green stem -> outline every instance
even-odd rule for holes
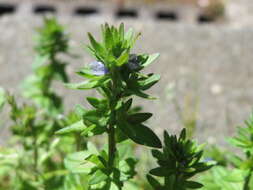
[[[249,183],[252,175],[253,169],[253,168],[251,168],[248,174],[245,178],[244,185],[243,186],[243,190],[250,190]]]
[[[112,96],[112,99],[110,103],[111,115],[110,122],[108,128],[108,166],[111,170],[114,166],[114,162],[116,149],[115,130],[114,125],[115,125],[116,113],[116,109],[115,111],[116,104],[119,99],[118,97],[117,99],[117,87],[116,89],[117,83],[117,78],[114,74],[112,77],[112,94],[116,96]]]
[[[75,142],[76,146],[76,151],[81,151],[82,150],[82,146],[81,137],[79,133],[76,133],[75,138],[76,144]]]
[[[32,132],[33,136],[33,154],[34,166],[35,178],[37,182],[38,180],[38,151],[37,142],[37,138],[36,131],[33,125],[33,123],[31,123]]]
[[[108,165],[110,169],[112,169],[114,165],[115,154],[116,150],[115,134],[115,129],[113,125],[110,125],[108,131],[108,145],[109,143],[108,150],[109,156],[108,161]]]
[[[38,143],[34,142],[36,143],[34,146],[34,163],[35,177],[36,181],[38,181],[38,168],[37,170],[38,166],[37,168],[38,164],[38,149],[36,144]]]

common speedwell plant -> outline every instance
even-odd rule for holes
[[[38,34],[36,40],[36,59],[34,65],[34,74],[28,77],[24,84],[24,93],[29,99],[28,103],[19,106],[14,97],[10,95],[5,96],[11,108],[10,117],[14,123],[9,127],[12,134],[11,145],[19,146],[18,151],[14,149],[10,149],[9,151],[1,152],[0,161],[0,166],[7,168],[5,172],[6,184],[9,182],[9,187],[5,189],[24,189],[28,190],[37,189],[57,189],[62,183],[63,177],[59,174],[63,169],[63,163],[61,159],[65,154],[58,145],[65,141],[54,136],[55,131],[61,128],[71,118],[67,118],[65,122],[57,116],[62,113],[62,101],[61,97],[57,95],[52,87],[53,79],[60,79],[66,83],[68,80],[65,70],[65,64],[56,57],[61,53],[67,53],[68,47],[68,37],[65,33],[62,26],[53,18],[46,18],[44,21],[44,26],[38,29]]]
[[[159,167],[152,169],[147,177],[148,180],[154,189],[155,190],[177,190],[198,189],[202,187],[203,185],[195,181],[191,180],[193,176],[207,170],[213,166],[201,160],[203,152],[201,149],[201,146],[197,146],[196,142],[190,140],[186,138],[186,131],[187,130],[183,129],[178,139],[175,135],[169,135],[165,130],[164,135],[164,144],[162,152],[156,149],[152,150],[152,154],[157,160]],[[163,182],[161,183],[151,175],[157,176],[163,178]]]
[[[153,115],[150,113],[137,113],[131,114],[130,112],[133,100],[131,96],[135,95],[144,98],[152,99],[152,97],[144,92],[158,82],[160,77],[152,73],[145,75],[140,71],[154,61],[158,56],[158,54],[149,55],[143,54],[139,55],[131,53],[132,48],[139,35],[134,33],[131,29],[125,33],[123,24],[118,28],[106,24],[102,26],[102,43],[97,42],[89,32],[90,43],[87,47],[96,60],[95,60],[77,73],[88,80],[77,84],[67,84],[68,87],[75,89],[96,89],[100,94],[102,98],[87,97],[87,101],[93,106],[93,110],[87,110],[79,106],[79,112],[82,111],[82,119],[76,124],[58,131],[59,134],[77,130],[85,136],[93,136],[107,133],[108,137],[106,150],[102,150],[97,154],[91,153],[83,158],[91,168],[88,173],[88,189],[122,189],[124,182],[133,177],[134,172],[130,170],[126,170],[121,166],[123,163],[131,170],[134,159],[128,158],[124,160],[119,155],[118,144],[127,139],[130,139],[139,144],[151,147],[161,148],[161,143],[159,139],[152,130],[142,123],[147,120]]]
[[[220,166],[216,166],[211,169],[206,175],[200,177],[200,181],[206,185],[201,189],[206,190],[212,189],[223,190],[249,190],[253,189],[253,181],[252,177],[253,173],[253,115],[252,113],[248,120],[245,121],[245,126],[238,127],[237,133],[235,137],[229,138],[229,143],[236,147],[240,149],[243,154],[239,154],[227,152],[223,159],[223,163],[227,163],[224,165],[220,164]]]
[[[41,109],[45,110],[45,112],[51,115],[56,115],[63,112],[62,103],[62,99],[57,95],[52,86],[54,79],[60,80],[64,82],[68,82],[68,77],[65,70],[66,63],[58,58],[59,55],[68,53],[68,35],[64,32],[64,28],[53,18],[44,18],[44,26],[38,29],[38,33],[35,39],[36,41],[35,49],[36,53],[36,58],[33,67],[34,72],[31,76],[27,77],[23,85],[24,89],[24,93],[25,97],[32,99],[39,107]]]
[[[132,154],[123,154],[122,144],[127,140],[131,140],[138,144],[159,149],[163,147],[160,140],[156,135],[145,123],[153,114],[144,112],[132,113],[131,110],[134,96],[149,99],[153,99],[153,97],[144,92],[157,83],[160,77],[154,73],[146,74],[142,73],[142,70],[158,58],[158,54],[149,55],[132,53],[131,51],[135,42],[140,34],[135,34],[131,28],[128,32],[125,32],[123,23],[117,28],[106,24],[101,26],[102,32],[102,42],[98,42],[89,32],[88,35],[90,42],[87,48],[95,60],[76,73],[85,78],[86,80],[77,84],[66,84],[69,88],[81,90],[94,89],[100,94],[100,98],[90,97],[86,99],[93,108],[88,110],[79,105],[75,110],[83,118],[74,124],[62,129],[56,133],[63,134],[74,132],[80,132],[83,136],[90,137],[103,134],[108,134],[107,142],[103,148],[99,150],[90,145],[86,151],[75,153],[66,158],[65,164],[68,169],[74,173],[85,175],[86,182],[82,189],[93,190],[116,190],[127,189],[126,184],[135,176],[135,159],[128,156]],[[165,177],[165,186],[160,185],[161,190],[177,189],[182,190],[189,188],[198,188],[201,186],[199,183],[187,180],[192,176],[209,168],[205,163],[199,162],[202,154],[191,141],[186,140],[185,131],[183,131],[179,140],[165,133],[165,141],[164,154],[163,158],[159,157],[162,153],[155,149],[153,152],[158,153],[158,157],[166,160],[160,161],[163,173],[165,175],[164,170],[168,168],[171,173],[167,173]],[[79,160],[81,156],[82,158],[79,163],[70,162],[70,160]],[[155,185],[154,190],[159,190]]]
[[[7,101],[11,108],[10,117],[14,123],[9,127],[12,134],[11,147],[0,148],[0,189],[7,190],[142,190],[176,190],[197,189],[203,186],[195,180],[194,176],[210,168],[209,164],[202,160],[202,149],[195,142],[187,138],[185,130],[181,132],[179,138],[164,131],[164,144],[150,128],[146,126],[146,121],[152,117],[151,113],[143,112],[132,105],[134,96],[147,99],[155,99],[145,92],[158,82],[161,77],[152,73],[146,74],[141,71],[158,58],[159,54],[138,54],[131,51],[140,34],[135,32],[131,29],[126,32],[122,23],[118,28],[106,24],[102,26],[102,41],[98,42],[89,32],[88,36],[91,44],[86,47],[94,58],[92,62],[86,65],[77,73],[86,80],[77,84],[67,83],[68,79],[65,69],[66,63],[59,59],[59,55],[68,53],[68,36],[61,25],[53,18],[46,18],[44,26],[39,29],[35,48],[37,55],[33,69],[34,73],[26,79],[23,85],[24,95],[30,99],[23,104],[19,104],[14,97],[0,89],[0,110]],[[95,89],[100,97],[86,97],[92,108],[87,110],[78,104],[70,114],[64,115],[62,98],[57,94],[53,85],[54,79],[59,79],[71,88],[81,90]],[[136,166],[138,160],[135,155],[135,144],[153,148],[152,153],[153,157],[157,159],[158,167],[153,169],[146,175],[146,170],[138,170]],[[100,146],[85,139],[99,135],[101,142],[106,137],[105,142]],[[148,182],[142,182],[147,175]]]

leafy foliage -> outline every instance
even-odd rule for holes
[[[17,102],[14,97],[0,88],[0,110],[7,101],[11,108],[10,115],[12,122],[10,129],[12,136],[10,143],[11,147],[0,148],[0,189],[9,190],[15,189],[22,190],[141,190],[176,190],[197,189],[242,188],[247,189],[249,185],[252,171],[251,166],[251,137],[246,135],[252,132],[251,128],[253,122],[248,122],[248,129],[239,132],[240,136],[230,141],[243,148],[247,161],[233,155],[227,158],[226,162],[222,162],[224,158],[218,150],[213,150],[212,154],[219,155],[221,166],[212,168],[209,173],[198,179],[208,186],[204,187],[197,180],[196,175],[209,169],[212,165],[202,159],[203,150],[194,141],[187,139],[185,129],[181,132],[180,136],[170,135],[165,131],[163,145],[160,139],[148,125],[148,121],[153,115],[134,106],[134,98],[156,99],[146,92],[159,81],[160,76],[153,73],[143,74],[143,69],[151,64],[158,58],[160,54],[137,54],[131,51],[140,34],[131,29],[126,32],[123,23],[118,28],[107,24],[101,26],[102,36],[101,42],[97,41],[89,32],[88,37],[91,43],[86,47],[94,58],[93,62],[85,65],[77,74],[85,79],[79,83],[69,83],[68,77],[65,68],[67,64],[59,59],[59,54],[68,54],[68,35],[64,32],[64,28],[53,18],[45,18],[43,27],[39,28],[36,40],[35,50],[37,55],[33,67],[33,74],[27,78],[23,84],[24,95],[28,98],[24,103]],[[60,80],[69,88],[80,90],[94,89],[99,93],[99,97],[85,97],[91,108],[87,109],[80,105],[76,105],[74,109],[64,116],[64,105],[62,99],[56,92],[52,82]],[[138,160],[134,153],[141,151],[135,149],[136,144],[145,147],[153,148],[152,155],[156,158],[158,166],[150,171],[147,177],[149,184],[143,181],[146,172],[140,172],[137,168]],[[100,144],[104,139],[104,134],[108,139],[100,145],[95,142],[96,138],[90,139],[87,143],[86,138],[98,136]],[[225,168],[229,163],[228,159],[238,169],[231,171]],[[223,186],[217,184],[220,180],[224,182]]]
[[[33,101],[48,113],[56,115],[62,112],[62,101],[60,97],[53,91],[52,84],[54,79],[60,80],[64,82],[68,82],[68,78],[65,69],[66,63],[58,59],[57,56],[62,53],[67,53],[68,49],[68,35],[66,35],[62,26],[53,18],[45,18],[44,22],[44,26],[38,29],[38,34],[36,40],[35,50],[37,54],[33,67],[34,73],[26,78],[23,85],[25,97],[32,99]]]
[[[212,168],[206,175],[200,176],[200,181],[206,185],[200,189],[207,190],[213,190],[211,189],[218,190],[238,190],[243,189],[243,184],[245,173],[238,169],[231,170],[222,166],[216,166]]]
[[[6,100],[6,94],[3,88],[0,87],[0,110],[2,110]]]
[[[211,169],[205,176],[201,176],[200,179],[206,185],[203,189],[207,190],[210,189],[225,189],[230,190],[228,189],[243,190],[249,190],[253,188],[252,173],[253,169],[252,166],[252,162],[253,158],[252,151],[253,145],[252,147],[253,140],[252,142],[253,132],[253,115],[251,115],[249,119],[245,122],[246,127],[238,127],[238,131],[235,137],[229,139],[229,142],[234,146],[241,149],[245,156],[239,155],[234,154],[236,153],[227,153],[227,158],[224,158],[222,162],[220,161],[223,159],[219,159],[217,163],[226,163],[225,165],[217,166]]]
[[[164,144],[163,151],[155,150],[157,149],[152,150],[152,154],[157,160],[159,167],[152,169],[147,177],[148,180],[155,190],[162,190],[175,189],[179,190],[194,189],[200,189],[203,185],[195,181],[190,180],[190,178],[197,174],[207,170],[212,166],[200,161],[203,153],[200,149],[196,144],[196,143],[186,138],[186,131],[184,128],[181,133],[179,138],[173,135],[169,135],[165,130],[164,135]],[[151,176],[152,175],[164,178],[164,184],[161,184],[158,180]]]
[[[144,98],[151,98],[145,91],[157,83],[160,77],[152,73],[147,75],[140,72],[140,71],[154,61],[158,56],[158,54],[150,55],[145,54],[141,55],[131,54],[130,51],[139,35],[135,35],[132,29],[125,33],[123,24],[118,28],[106,24],[101,27],[102,31],[102,41],[100,44],[89,32],[88,36],[91,44],[86,47],[96,60],[83,68],[77,73],[86,79],[85,81],[77,84],[65,84],[70,88],[83,90],[95,88],[100,94],[102,98],[87,97],[87,100],[93,108],[89,111],[79,106],[78,109],[82,116],[81,120],[57,132],[59,134],[65,134],[78,131],[83,135],[87,137],[108,133],[108,148],[98,151],[94,154],[88,150],[87,156],[82,156],[88,166],[85,169],[88,179],[89,189],[122,189],[125,182],[134,177],[135,159],[130,157],[125,157],[120,154],[121,150],[121,145],[126,139],[130,139],[136,143],[147,146],[160,148],[161,144],[160,140],[152,130],[142,123],[147,120],[153,115],[150,113],[132,113],[131,108],[134,95]],[[78,168],[71,171],[79,171]]]
[[[70,118],[64,120],[58,118],[59,114],[63,111],[61,107],[61,98],[56,94],[51,86],[54,79],[61,78],[65,83],[68,79],[64,69],[65,65],[60,61],[56,57],[58,53],[66,53],[68,47],[67,38],[63,30],[62,26],[58,24],[54,18],[46,18],[43,27],[39,29],[39,33],[35,50],[37,54],[34,66],[34,74],[27,78],[24,85],[24,90],[25,94],[29,99],[26,104],[18,105],[15,98],[8,93],[5,96],[2,89],[0,93],[0,105],[2,108],[5,98],[11,108],[10,117],[13,123],[9,128],[12,134],[12,138],[10,143],[13,148],[5,150],[0,150],[0,157],[1,167],[6,168],[0,176],[0,180],[7,178],[7,184],[5,188],[16,189],[24,189],[28,190],[35,189],[58,189],[63,182],[64,167],[61,158],[64,154],[59,145],[65,143],[66,139],[55,136],[55,131],[60,129],[67,123]],[[67,147],[63,150],[66,151]]]

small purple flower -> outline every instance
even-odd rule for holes
[[[99,76],[108,74],[109,72],[109,71],[102,62],[96,61],[94,61],[90,63],[89,64],[88,66],[92,72],[92,74]]]
[[[204,159],[203,162],[209,162],[214,161],[212,158],[208,157]]]
[[[138,70],[140,67],[140,65],[138,61],[138,56],[135,54],[130,54],[129,56],[129,60],[127,64],[126,65],[130,70],[135,71],[133,70]]]

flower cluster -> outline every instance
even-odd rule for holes
[[[105,65],[105,64],[99,61],[94,61],[88,64],[88,69],[89,67],[93,75],[99,76],[108,74],[109,72],[108,68]],[[134,54],[131,54],[130,53],[128,62],[126,63],[126,67],[131,71],[136,71],[141,68],[141,66],[138,60],[138,55]]]

